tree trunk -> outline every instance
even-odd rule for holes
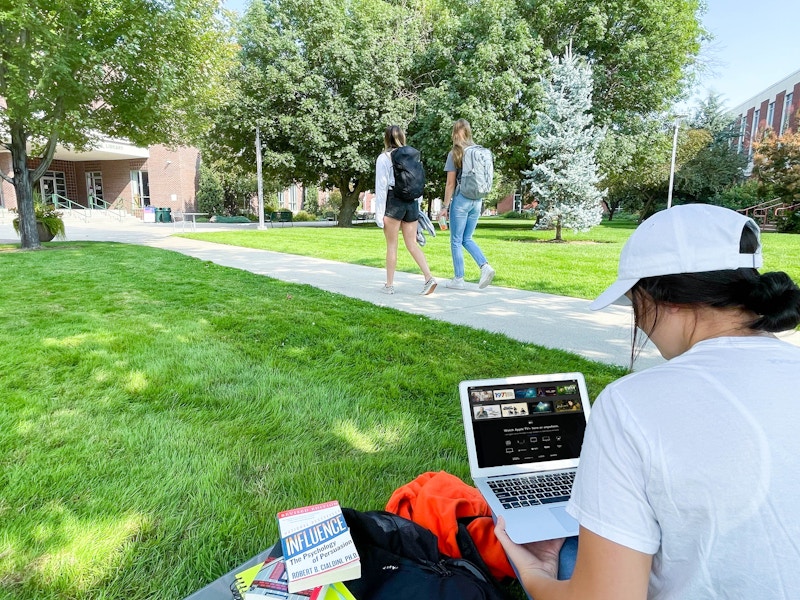
[[[33,195],[31,174],[27,166],[26,134],[22,125],[16,123],[11,125],[11,150],[14,178],[13,182],[17,201],[17,208],[19,216],[19,231],[22,249],[39,249],[41,246],[36,224],[36,220],[33,202]]]
[[[361,192],[365,191],[360,184],[360,179],[356,179],[348,175],[344,175],[337,183],[342,198],[342,202],[338,217],[338,227],[352,227],[353,216],[358,206]]]
[[[556,221],[555,230],[556,234],[554,240],[557,241],[562,241],[562,226],[561,217],[559,216]]]
[[[640,223],[647,219],[655,212],[655,208],[656,198],[650,195],[645,195],[645,201],[642,207],[639,218]]]

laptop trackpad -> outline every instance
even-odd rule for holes
[[[550,508],[551,513],[567,531],[575,531],[577,535],[578,527],[579,527],[577,521],[567,513],[565,507],[561,506],[557,507]]]

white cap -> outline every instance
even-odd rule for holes
[[[633,233],[624,246],[620,255],[617,280],[589,305],[590,310],[599,310],[613,303],[630,304],[624,295],[642,278],[664,275],[762,267],[762,258],[759,228],[752,219],[730,209],[704,204],[689,204],[676,206],[655,214],[642,223]],[[753,229],[758,240],[758,248],[754,254],[741,254],[740,249],[740,239],[745,226]]]

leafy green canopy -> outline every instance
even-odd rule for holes
[[[263,2],[257,0],[251,4],[240,25],[241,66],[234,74],[236,96],[218,120],[219,129],[227,138],[232,151],[240,150],[242,159],[254,164],[254,130],[259,126],[264,148],[263,159],[266,175],[285,181],[297,180],[341,189],[343,197],[341,222],[348,222],[358,204],[358,195],[373,186],[374,162],[382,148],[382,132],[388,124],[408,125],[413,116],[414,104],[408,79],[412,58],[421,48],[421,35],[414,21],[409,21],[405,11],[380,0],[339,0]]]
[[[472,122],[476,141],[494,149],[497,171],[507,180],[517,181],[527,164],[527,138],[532,116],[541,103],[540,77],[545,68],[545,50],[559,55],[571,43],[576,52],[588,56],[596,70],[593,87],[598,122],[623,124],[631,117],[667,107],[681,92],[696,58],[703,32],[696,18],[701,8],[698,0],[630,0],[533,2],[529,0],[322,0],[318,2],[254,0],[241,23],[242,68],[235,72],[231,86],[238,93],[218,119],[219,130],[233,154],[253,165],[253,130],[258,124],[265,139],[267,175],[338,187],[344,192],[340,223],[348,223],[360,191],[370,188],[383,127],[395,123],[408,127],[409,142],[421,150],[430,182],[426,196],[435,197],[443,190],[443,168],[453,120],[464,117]]]
[[[6,102],[0,113],[0,130],[7,132],[2,144],[11,151],[20,217],[22,247],[37,248],[31,188],[49,166],[57,144],[84,151],[98,142],[99,135],[126,138],[139,145],[158,143],[188,143],[208,125],[199,108],[215,102],[230,50],[216,0],[181,0],[176,2],[147,0],[20,0],[0,10],[0,95]],[[30,155],[42,159],[36,169],[29,171],[27,164],[30,143]],[[10,174],[1,174],[10,182]]]
[[[768,130],[761,141],[755,144],[754,167],[753,171],[762,189],[762,194],[765,198],[768,194],[796,207],[800,200],[800,132],[787,131],[781,136],[777,136],[772,130]]]

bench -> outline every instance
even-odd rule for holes
[[[275,211],[270,213],[267,218],[267,221],[272,224],[276,223],[284,223],[288,222],[293,224],[293,213],[288,210],[283,210],[279,211]]]

